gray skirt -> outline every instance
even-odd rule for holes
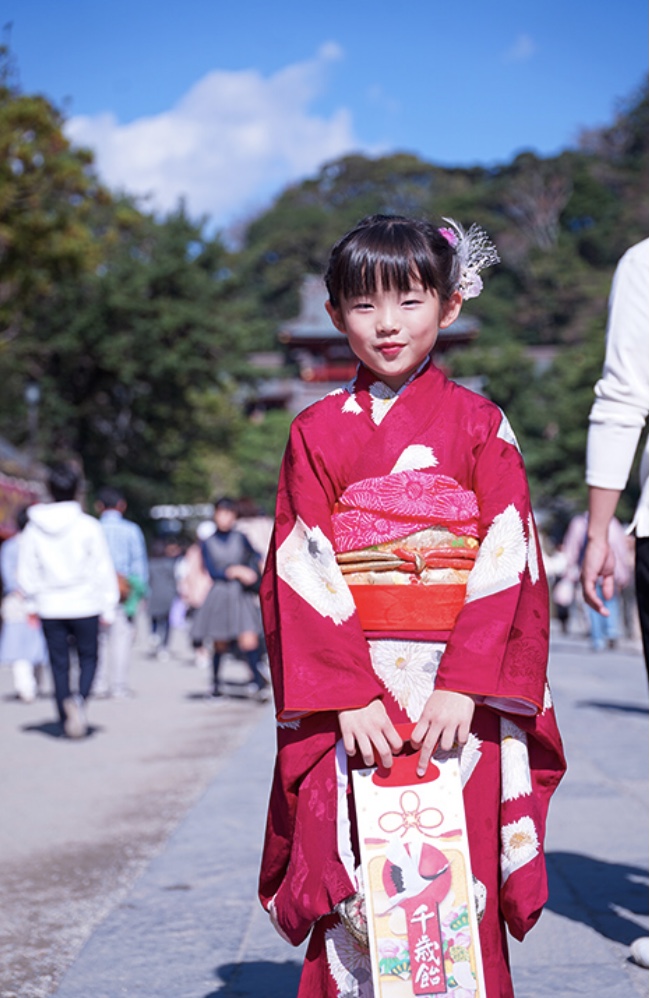
[[[250,592],[246,592],[237,580],[216,580],[213,585],[204,602],[194,617],[191,633],[191,637],[194,642],[202,642],[207,640],[222,641],[232,641],[245,632],[261,633],[262,623],[258,596]]]

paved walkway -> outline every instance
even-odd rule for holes
[[[569,762],[569,773],[554,800],[547,839],[552,900],[525,944],[511,944],[517,998],[554,998],[577,995],[617,998],[648,994],[649,972],[628,962],[628,944],[649,931],[647,898],[649,831],[647,735],[649,712],[644,664],[636,649],[592,655],[581,638],[556,639],[552,647],[551,680]],[[301,954],[276,936],[257,902],[255,888],[274,743],[272,709],[259,707],[244,741],[234,750],[150,864],[92,934],[55,991],[56,998],[228,998],[292,998],[296,994]]]
[[[649,714],[647,682],[643,659],[638,653],[612,652],[592,654],[582,639],[555,640],[551,657],[551,682],[568,762],[568,772],[551,805],[546,846],[549,864],[550,901],[537,926],[523,944],[511,944],[517,998],[562,998],[573,995],[618,997],[649,994],[649,972],[628,962],[628,945],[639,936],[649,934],[649,764],[647,742]]]

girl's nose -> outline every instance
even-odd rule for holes
[[[390,333],[394,331],[398,328],[398,324],[396,310],[388,306],[380,310],[377,316],[376,328],[378,332],[386,333]]]

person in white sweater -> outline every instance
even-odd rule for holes
[[[588,539],[582,565],[582,585],[586,602],[601,614],[608,614],[603,602],[611,596],[614,586],[615,561],[608,542],[608,527],[627,482],[639,440],[649,414],[649,238],[631,247],[620,260],[615,273],[610,296],[605,363],[602,377],[595,386],[596,398],[591,411],[587,451],[586,481],[589,487],[589,516]],[[631,526],[636,538],[635,576],[637,601],[646,667],[649,675],[649,436],[646,440],[640,467],[641,494]],[[632,960],[649,969],[649,935],[634,940],[630,950]],[[596,591],[601,578],[601,590]]]
[[[72,462],[61,462],[50,469],[48,486],[53,502],[36,504],[28,510],[29,521],[20,538],[17,573],[19,584],[41,621],[48,649],[53,678],[55,699],[64,732],[70,737],[83,737],[87,732],[85,704],[90,693],[97,665],[99,622],[112,620],[119,600],[118,581],[103,531],[98,521],[85,513],[76,498],[81,477]],[[76,647],[79,663],[79,690],[72,693],[70,682],[70,641]]]
[[[605,361],[602,377],[595,386],[595,401],[591,410],[587,452],[586,480],[589,487],[589,517],[588,540],[582,564],[582,584],[586,603],[606,616],[606,609],[596,587],[600,578],[603,599],[610,598],[614,584],[614,559],[608,541],[608,529],[622,491],[627,483],[638,442],[649,415],[649,238],[631,247],[620,260],[614,276],[610,297]],[[649,437],[646,442],[640,468],[641,494],[630,529],[634,531],[636,538],[636,592],[646,665],[649,673]]]

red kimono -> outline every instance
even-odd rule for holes
[[[260,594],[278,717],[278,750],[260,879],[260,897],[278,929],[296,946],[311,932],[299,998],[373,997],[368,955],[344,928],[333,908],[357,890],[358,857],[345,752],[341,750],[337,711],[364,706],[379,696],[395,724],[416,721],[433,688],[472,694],[477,702],[470,739],[462,753],[463,785],[473,872],[484,904],[480,933],[488,998],[512,996],[504,924],[518,940],[534,925],[548,896],[542,844],[549,799],[566,769],[546,678],[549,630],[548,593],[523,463],[509,424],[496,405],[451,382],[429,362],[396,394],[362,366],[355,381],[304,410],[294,421],[280,476],[274,537]]]

